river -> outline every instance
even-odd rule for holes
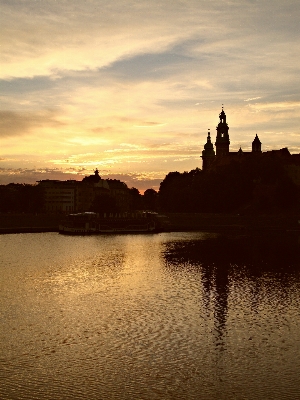
[[[0,398],[4,400],[125,399],[136,400],[229,399],[300,399],[300,279],[299,246],[297,238],[223,237],[199,232],[187,233],[176,232],[150,235],[130,235],[71,237],[52,233],[0,235]]]

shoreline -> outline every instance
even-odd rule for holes
[[[165,213],[169,220],[169,224],[166,231],[175,232],[180,232],[197,231],[223,233],[226,232],[232,233],[234,232],[242,234],[261,233],[282,233],[286,232],[295,233],[300,233],[299,217],[296,213],[286,214],[245,215],[233,214],[211,214],[189,213]],[[40,214],[0,214],[0,234],[29,233],[59,232],[59,224],[63,217],[62,215]]]
[[[294,232],[300,232],[300,226],[298,222],[299,217],[296,213],[286,214],[243,215],[237,214],[211,214],[189,213],[166,213],[170,223],[170,229],[177,231],[191,231],[200,230],[210,232],[231,232],[229,233],[235,232],[245,234],[271,232],[275,233]]]
[[[21,213],[17,214],[9,213],[0,213],[0,234],[21,233],[35,233],[50,232],[54,232],[58,231],[59,224],[62,219],[62,215],[40,214],[27,214]]]
[[[0,235],[3,234],[10,234],[29,233],[39,233],[54,232],[58,232],[58,227],[16,227],[12,228],[0,228]]]

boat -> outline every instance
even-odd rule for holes
[[[158,213],[146,211],[141,211],[130,213],[105,213],[101,214],[93,212],[85,212],[73,214],[69,214],[59,226],[59,234],[78,235],[105,234],[143,233],[155,233],[162,232],[167,227],[167,217],[158,214]]]

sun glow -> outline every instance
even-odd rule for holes
[[[283,13],[285,5],[276,1],[259,4],[246,2],[237,6],[230,2],[180,1],[170,2],[154,0],[151,4],[143,0],[130,6],[122,0],[113,3],[72,1],[39,3],[25,0],[17,5],[13,2],[2,2],[1,27],[2,32],[0,82],[1,91],[0,102],[0,154],[1,182],[7,182],[10,175],[32,182],[34,174],[48,174],[49,178],[56,176],[68,177],[69,173],[75,175],[78,168],[92,169],[97,167],[126,180],[133,170],[137,173],[159,171],[161,180],[171,170],[185,171],[202,166],[200,157],[209,127],[213,137],[222,103],[225,104],[233,150],[241,143],[248,145],[248,139],[258,133],[265,148],[290,146],[296,152],[298,148],[299,95],[298,74],[299,57],[294,28],[298,25],[297,12]],[[276,15],[276,32],[268,16]]]

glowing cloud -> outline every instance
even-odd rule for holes
[[[266,148],[289,146],[294,151],[298,151],[300,90],[299,86],[298,19],[300,4],[292,0],[268,0],[259,3],[250,1],[159,0],[147,1],[117,0],[113,2],[72,0],[60,1],[0,0],[1,13],[0,126],[0,159],[1,165],[0,184],[7,181],[11,176],[30,181],[43,174],[50,178],[65,179],[72,175],[79,179],[96,167],[106,171],[106,176],[119,176],[142,187],[163,178],[169,171],[193,169],[202,165],[200,157],[209,127],[213,133],[223,102],[228,117],[232,150],[242,144],[247,147],[257,132]]]

